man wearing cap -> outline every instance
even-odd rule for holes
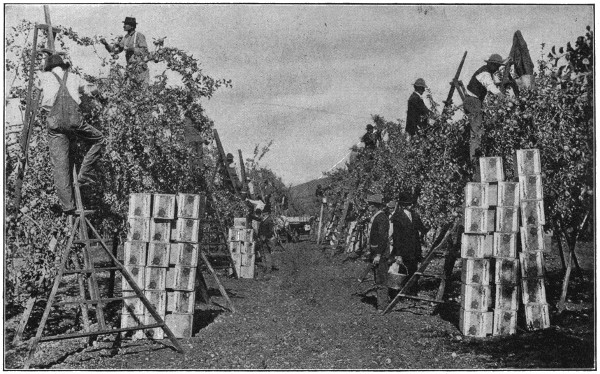
[[[109,53],[113,54],[113,58],[117,58],[119,53],[125,51],[125,55],[127,63],[128,70],[134,81],[144,87],[148,86],[149,82],[149,72],[146,60],[148,53],[148,49],[145,36],[143,34],[136,31],[136,19],[132,17],[126,17],[125,19],[123,28],[126,33],[124,37],[119,38],[118,42],[114,46],[109,45],[105,39],[101,37],[100,41],[105,47]]]
[[[424,103],[423,95],[427,87],[423,78],[419,78],[413,83],[414,91],[409,98],[408,103],[406,126],[405,130],[411,137],[415,135],[418,130],[423,130],[427,125],[428,116],[432,113]]]
[[[258,241],[257,251],[260,253],[263,270],[262,279],[267,280],[271,279],[271,273],[273,269],[273,262],[272,251],[276,244],[275,229],[275,223],[270,214],[260,209],[256,209],[255,214],[252,219],[258,222],[258,226],[256,229]]]
[[[492,54],[488,60],[485,60],[486,64],[478,69],[471,78],[467,86],[465,99],[463,104],[464,109],[470,120],[470,159],[475,165],[474,181],[480,181],[479,168],[479,164],[475,158],[480,156],[478,151],[481,143],[483,115],[482,105],[488,93],[498,96],[504,96],[497,86],[501,82],[495,75],[505,63],[505,62],[499,54]]]
[[[73,196],[73,183],[71,177],[69,150],[71,141],[78,138],[91,145],[82,162],[78,177],[79,185],[89,185],[95,183],[93,179],[93,168],[101,156],[105,139],[101,132],[89,124],[83,122],[79,106],[81,102],[81,94],[94,94],[98,92],[96,87],[88,83],[76,74],[68,71],[70,64],[64,62],[60,55],[52,55],[47,58],[44,70],[37,78],[35,84],[36,88],[41,90],[41,109],[47,112],[48,137],[50,160],[53,166],[55,187],[64,212],[71,215],[75,210],[75,202]]]
[[[384,211],[383,195],[379,194],[375,194],[367,197],[367,202],[369,205],[369,212],[372,216],[369,225],[369,244],[371,260],[374,266],[374,276],[377,287],[377,309],[381,311],[385,309],[389,302],[389,296],[386,284],[388,267],[389,247],[389,220],[387,215]]]
[[[380,138],[379,133],[375,131],[374,130],[374,126],[370,124],[367,124],[366,128],[367,132],[365,133],[361,139],[365,146],[365,150],[375,150],[377,146],[377,143]]]

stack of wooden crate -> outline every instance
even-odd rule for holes
[[[124,248],[124,265],[136,279],[136,283],[144,290],[145,295],[158,313],[165,321],[176,337],[191,337],[193,320],[196,271],[198,260],[200,219],[204,211],[205,199],[203,195],[183,194],[132,194],[130,198],[129,215],[129,232]],[[141,320],[145,324],[155,324],[154,319],[138,299],[130,299],[125,301],[121,325],[124,327],[137,326]],[[136,337],[150,336],[155,339],[164,339],[162,328],[154,328],[144,332],[138,331]],[[122,282],[124,296],[132,291],[125,289],[127,282]]]
[[[228,236],[228,244],[231,255],[236,271],[240,278],[254,278],[255,246],[253,235],[254,231],[252,228],[246,228],[246,218],[234,218],[234,227],[229,229]]]
[[[544,232],[542,227],[545,223],[540,153],[537,149],[516,150],[515,166],[519,181],[521,220],[521,226],[520,230],[522,251],[519,255],[521,265],[522,285],[522,295],[525,312],[526,327],[530,330],[544,329],[550,326],[548,305],[546,299],[544,276]]]

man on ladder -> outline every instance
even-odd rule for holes
[[[95,183],[92,170],[101,156],[105,140],[101,132],[89,124],[83,122],[79,106],[81,102],[81,93],[96,94],[97,90],[95,86],[91,85],[77,75],[68,71],[70,64],[64,62],[60,55],[49,55],[46,61],[45,71],[40,74],[35,84],[41,92],[41,102],[42,110],[47,110],[48,138],[50,157],[54,170],[54,177],[55,187],[64,213],[71,216],[76,209],[73,193],[73,183],[70,172],[70,160],[69,153],[71,141],[77,138],[92,144],[84,157],[78,177],[78,181],[81,186],[89,185]]]

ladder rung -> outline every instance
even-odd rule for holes
[[[109,298],[98,300],[87,300],[69,301],[59,302],[52,304],[55,305],[60,305],[81,304],[89,304],[108,303],[113,301],[117,301],[136,298],[140,298],[141,297],[136,295],[133,295],[129,296],[119,297],[113,298]]]
[[[70,274],[89,273],[98,272],[114,270],[121,270],[121,268],[117,267],[106,267],[104,268],[82,269],[78,270],[66,270],[62,273],[65,274]]]
[[[397,297],[402,297],[417,300],[428,302],[436,303],[441,304],[447,304],[452,305],[457,303],[451,303],[434,299],[421,297],[408,295],[404,294],[398,294]]]
[[[131,331],[141,330],[155,328],[160,328],[166,325],[163,323],[156,323],[158,324],[144,325],[137,326],[135,327],[123,328],[108,330],[89,332],[68,334],[55,336],[46,337],[42,337],[38,342],[61,340],[82,337],[102,335],[124,332]]]

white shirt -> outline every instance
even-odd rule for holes
[[[496,85],[500,83],[500,80],[496,76],[492,77],[490,73],[486,71],[483,71],[475,77],[486,89],[490,93],[497,95],[501,93]],[[477,97],[477,96],[466,88],[466,93],[470,96]]]
[[[62,68],[57,66],[50,71],[52,72],[43,72],[39,73],[35,82],[35,87],[43,92],[41,94],[42,98],[41,105],[44,109],[50,110],[54,104],[58,92],[61,85],[52,73],[56,73],[61,79],[63,79],[65,72]],[[66,87],[70,95],[78,105],[81,103],[80,92],[90,93],[94,90],[94,86],[88,83],[75,73],[70,72],[67,78]]]

